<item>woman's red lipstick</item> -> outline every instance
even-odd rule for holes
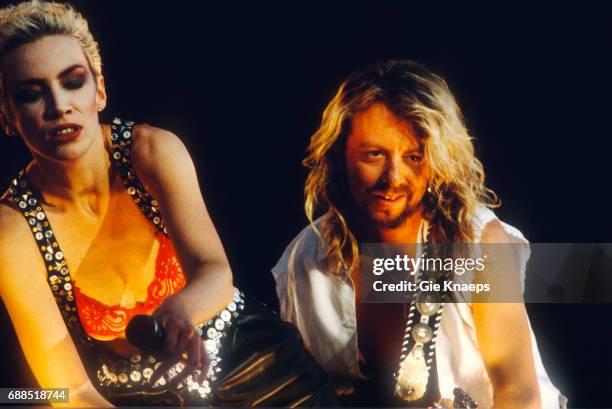
[[[57,126],[51,129],[49,133],[51,141],[54,141],[63,143],[72,141],[78,138],[82,130],[82,126],[74,123],[66,123]]]

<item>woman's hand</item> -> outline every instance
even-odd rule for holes
[[[193,325],[182,303],[171,295],[155,311],[153,316],[158,319],[165,333],[162,350],[163,363],[151,377],[151,384],[155,384],[172,366],[181,361],[185,363],[184,369],[170,380],[175,385],[180,383],[197,369],[202,371],[194,382],[200,382],[204,380],[208,371],[209,361],[204,342]]]

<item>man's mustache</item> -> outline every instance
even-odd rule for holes
[[[383,182],[378,182],[373,185],[365,190],[367,194],[377,194],[391,196],[396,196],[402,194],[409,196],[414,192],[411,187],[405,184],[401,185],[391,188],[388,182],[382,181]]]

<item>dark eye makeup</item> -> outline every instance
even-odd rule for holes
[[[18,103],[32,103],[39,100],[47,90],[47,86],[43,80],[32,79],[23,81],[22,83],[17,85],[17,88],[14,94],[15,101]],[[86,83],[88,79],[86,69],[79,65],[74,65],[63,71],[60,75],[61,86],[67,90],[77,90],[83,87]]]
[[[87,78],[85,74],[76,74],[66,79],[63,83],[64,88],[65,88],[69,90],[73,90],[81,88],[85,83]]]
[[[30,89],[26,88],[22,89],[16,91],[14,95],[16,102],[21,103],[31,103],[37,101],[41,97],[42,93],[40,90],[34,89]]]

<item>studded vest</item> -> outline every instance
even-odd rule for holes
[[[10,188],[11,200],[18,206],[30,227],[44,261],[49,285],[59,309],[92,381],[101,394],[112,403],[131,402],[139,402],[143,405],[167,405],[182,406],[187,404],[194,405],[205,403],[210,395],[215,382],[224,373],[221,365],[222,341],[245,305],[244,294],[235,288],[233,301],[213,319],[196,327],[208,352],[210,364],[206,379],[200,383],[194,381],[194,375],[200,375],[199,369],[176,386],[170,388],[168,382],[185,368],[182,363],[178,363],[153,385],[149,381],[152,374],[162,363],[155,356],[136,354],[126,358],[111,353],[87,333],[79,316],[75,290],[67,263],[44,210],[41,193],[28,181],[24,169],[12,183]],[[134,171],[130,159],[133,122],[114,119],[111,128],[112,158],[130,195],[143,213],[158,229],[164,240],[168,240],[166,227],[156,200],[146,191]]]

